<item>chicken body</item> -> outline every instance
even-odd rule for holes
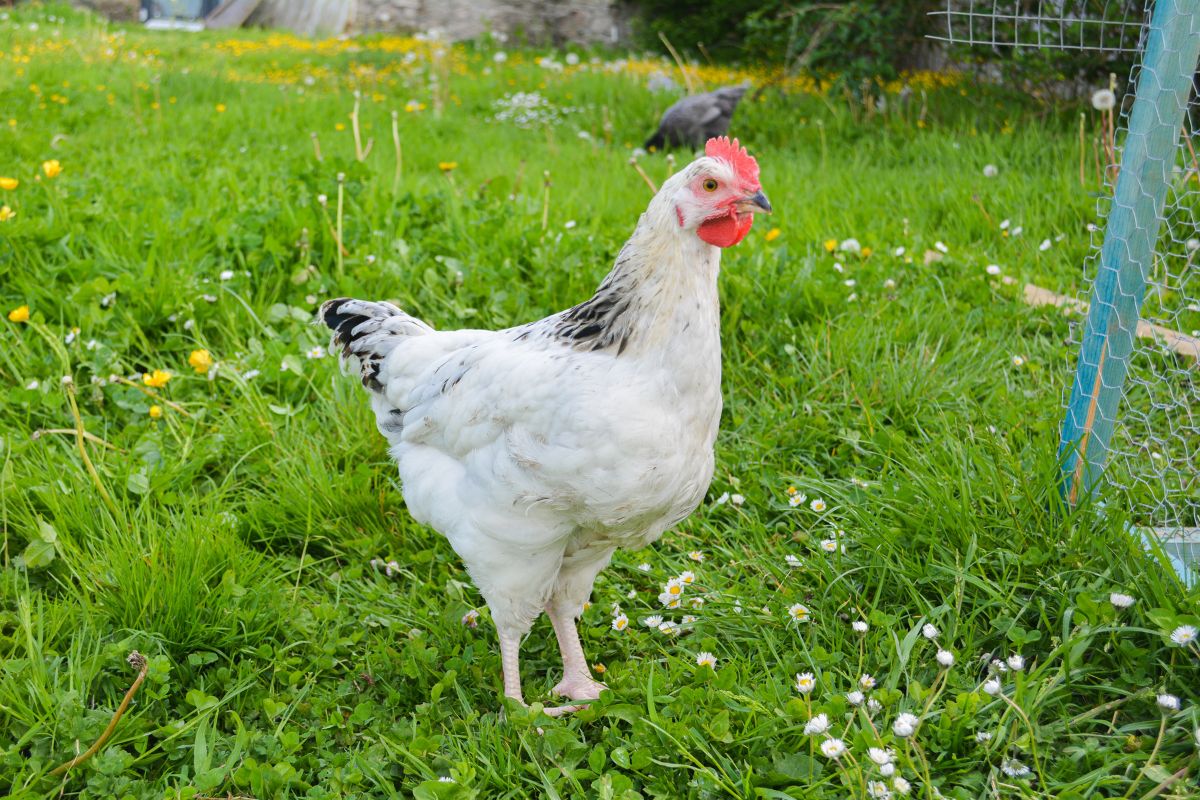
[[[575,700],[595,699],[603,686],[592,680],[576,634],[575,618],[616,547],[642,548],[690,513],[702,500],[714,472],[713,450],[721,408],[718,278],[720,250],[691,232],[683,235],[674,198],[690,167],[668,181],[646,211],[611,272],[590,300],[551,317],[505,330],[436,331],[388,303],[342,299],[325,302],[320,313],[346,358],[356,363],[371,396],[377,422],[398,465],[406,504],[414,517],[445,535],[488,604],[500,638],[506,695],[522,700],[517,655],[520,641],[544,609],[554,625],[564,662],[564,677],[554,691]]]
[[[645,142],[645,147],[660,149],[680,146],[698,148],[710,138],[726,134],[729,129],[734,111],[750,85],[727,86],[704,94],[686,96],[665,110],[656,132]]]

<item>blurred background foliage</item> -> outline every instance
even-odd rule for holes
[[[1079,94],[1106,83],[1111,72],[1122,81],[1129,75],[1139,24],[1144,19],[1145,3],[1141,0],[853,0],[849,2],[802,2],[779,0],[637,0],[633,18],[634,38],[639,45],[665,53],[662,35],[687,57],[745,63],[771,63],[791,72],[807,70],[827,75],[856,93],[866,81],[891,81],[909,70],[954,66],[972,70],[984,77],[1048,99]],[[1000,46],[947,44],[928,37],[946,37],[951,24],[956,39],[973,32],[976,40],[1001,42]],[[1086,45],[1088,49],[1013,47],[1012,42],[1033,42],[1041,40]]]

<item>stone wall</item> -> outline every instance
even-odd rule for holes
[[[402,30],[437,30],[450,39],[469,39],[491,32],[535,42],[552,44],[605,42],[615,43],[626,38],[628,33],[627,15],[612,0],[358,0],[354,26],[361,31]]]

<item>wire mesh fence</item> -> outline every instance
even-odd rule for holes
[[[944,9],[930,13],[935,18],[931,38],[955,44],[997,47],[1033,47],[1063,50],[1093,50],[1109,52],[1138,52],[1147,26],[1145,10],[1141,3],[1128,0],[950,0]]]
[[[1148,0],[1145,5],[1117,0],[950,0],[940,13],[945,26],[936,38],[956,44],[1134,52],[1139,56],[1122,95],[1098,93],[1095,106],[1108,114],[1103,130],[1104,184],[1086,266],[1089,294],[1071,307],[1083,311],[1087,318],[1072,325],[1072,338],[1078,352],[1076,370],[1065,406],[1062,439],[1065,495],[1074,503],[1103,480],[1123,491],[1134,526],[1158,538],[1182,575],[1195,580],[1200,573],[1200,163],[1200,105],[1197,70],[1200,53],[1200,3],[1195,0]]]

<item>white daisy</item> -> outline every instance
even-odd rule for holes
[[[999,265],[993,264],[989,264],[986,268],[986,274],[994,276],[1001,274],[1001,269]]]
[[[895,765],[891,763],[887,763],[879,766],[879,771],[882,776],[886,777],[890,777],[894,775],[895,769]]]
[[[991,178],[998,176],[998,168],[992,164],[988,164],[983,167],[982,173],[983,172],[984,177]]]
[[[849,238],[841,242],[838,249],[844,252],[848,252],[857,254],[861,253],[861,246],[857,239]]]
[[[687,554],[690,559],[699,563],[703,562],[705,557],[702,551],[691,551]]]
[[[994,696],[998,694],[1001,690],[1001,681],[997,678],[990,678],[989,680],[985,681],[982,688],[986,694]]]
[[[461,624],[469,628],[477,628],[480,617],[480,613],[476,610],[472,609],[465,613],[460,620]]]
[[[694,583],[696,575],[691,571],[683,571],[677,579],[681,585],[690,585]]]
[[[642,620],[643,625],[650,628],[658,628],[663,622],[663,617],[660,615],[651,615]]]
[[[870,797],[876,800],[888,800],[891,796],[891,792],[886,783],[879,781],[873,781],[868,783],[867,790]]]
[[[939,649],[936,655],[936,659],[941,666],[947,668],[951,667],[954,663],[955,659],[953,653],[947,650]]]
[[[1049,250],[1052,244],[1050,239],[1044,239],[1040,244],[1038,249],[1042,252]]]
[[[325,348],[319,346],[315,346],[306,351],[306,357],[309,359],[316,359],[323,358],[326,354]]]
[[[802,566],[802,562],[800,558],[792,553],[785,556],[785,562],[789,568],[798,568]]]
[[[689,605],[694,609],[698,609],[702,607],[705,603],[705,599],[701,597],[694,597],[689,601]]]
[[[1170,636],[1172,643],[1183,646],[1195,641],[1198,632],[1195,626],[1187,625],[1181,625],[1173,630]]]
[[[1011,358],[1011,363],[1016,367],[1021,367],[1025,363],[1025,359],[1019,355],[1013,355]]]
[[[909,782],[902,777],[897,776],[893,781],[893,786],[897,793],[904,795],[908,795],[911,790],[911,786]]]
[[[678,626],[673,622],[668,620],[663,622],[658,626],[658,630],[662,633],[669,635],[673,635],[678,634],[679,630]]]
[[[882,710],[882,704],[874,698],[868,698],[866,706],[869,712],[873,714]]]
[[[868,756],[876,765],[883,765],[891,762],[893,758],[893,752],[882,748],[872,747],[868,749]]]
[[[1157,703],[1162,709],[1170,711],[1176,711],[1180,709],[1181,703],[1179,697],[1171,694],[1164,693],[1157,696]]]
[[[868,691],[876,687],[876,681],[870,674],[862,674],[859,680],[859,685],[864,691]]]
[[[818,513],[821,513],[825,511],[827,507],[825,502],[822,499],[818,498],[811,501],[810,506],[811,510]]]
[[[803,730],[805,735],[819,735],[824,733],[829,729],[830,725],[827,715],[822,713],[811,718],[806,724]]]
[[[638,565],[637,570],[644,572],[651,572],[651,565],[648,563],[643,563]]]
[[[844,743],[841,739],[835,738],[829,738],[822,742],[820,746],[822,754],[831,759],[835,760],[839,758],[847,751]]]
[[[992,736],[992,733],[987,731],[978,731],[975,736],[976,741],[980,743],[985,743],[991,740]]]
[[[223,270],[219,275],[219,279],[224,282],[232,279],[235,273],[231,270]]]
[[[658,595],[659,602],[666,608],[671,609],[675,609],[681,607],[681,598],[677,595],[671,594],[667,592],[663,592]]]
[[[612,629],[618,631],[625,631],[629,625],[629,617],[622,613],[615,616],[612,621]]]
[[[944,254],[948,253],[948,246],[940,241],[936,241],[934,245],[935,249]]]
[[[730,497],[730,501],[735,507],[740,507],[744,504],[745,500],[744,496],[740,494],[732,494]]]
[[[1020,671],[1024,668],[1025,664],[1023,656],[1019,654],[1013,654],[1008,657],[1007,662],[1008,667],[1013,671]]]
[[[860,633],[864,633],[868,631],[869,626],[866,621],[858,620],[854,620],[851,624],[852,629],[856,632]]]
[[[714,670],[717,668],[717,659],[711,652],[704,651],[697,654],[696,659],[696,664],[699,666],[707,666]]]
[[[862,704],[865,698],[863,692],[856,690],[854,690],[846,694],[846,698],[848,703],[853,706],[858,706]]]
[[[824,551],[832,553],[838,551],[838,542],[833,539],[825,539],[820,542],[820,546]]]
[[[939,634],[938,630],[934,625],[927,623],[922,626],[922,635],[926,638],[930,640],[936,639]]]
[[[815,689],[815,679],[812,673],[797,673],[795,680],[795,689],[800,693],[806,695],[810,694]]]
[[[1007,777],[1023,777],[1030,774],[1030,768],[1016,759],[1006,759],[1001,764],[1000,769]]]
[[[796,603],[789,607],[788,613],[792,620],[799,623],[805,623],[809,621],[810,617],[810,610],[802,604]]]

